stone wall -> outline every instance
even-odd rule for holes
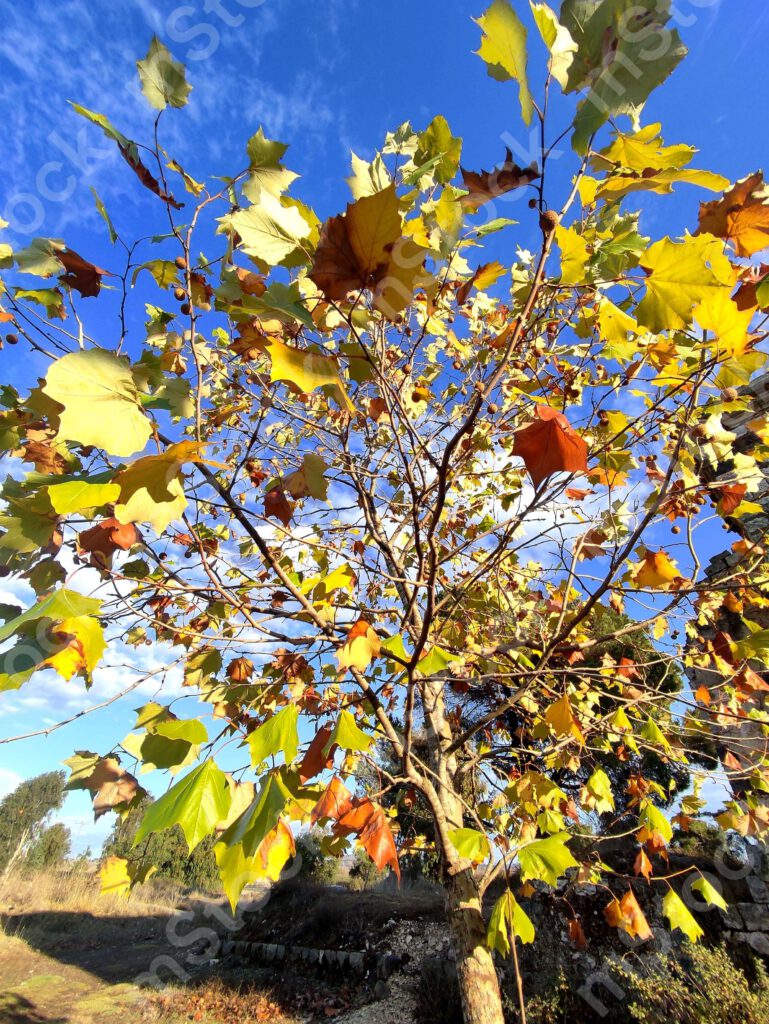
[[[724,416],[721,421],[725,429],[736,435],[733,444],[735,453],[752,454],[761,440],[749,428],[750,421],[769,413],[769,373],[742,390],[751,400],[749,408],[743,412]],[[748,765],[769,754],[769,742],[760,725],[748,721],[721,727],[719,754],[723,758],[728,751]],[[747,494],[745,499],[763,507],[765,511],[738,518],[727,519],[733,541],[743,538],[753,543],[762,543],[769,535],[769,465],[764,465],[764,479],[758,491]],[[712,558],[705,570],[705,579],[716,586],[722,585],[726,596],[730,581],[739,581],[743,575],[744,556],[730,547]],[[721,632],[736,642],[745,639],[748,631],[740,614],[722,608],[714,627],[700,630],[698,635],[690,639],[690,650],[694,650],[704,643],[713,642]],[[694,691],[703,684],[715,694],[724,677],[713,669],[691,668],[686,670]],[[738,472],[732,459],[721,464],[715,471],[709,466],[702,470],[703,481],[713,485],[723,482],[733,483]],[[769,710],[768,694],[756,693],[742,705],[744,712],[754,709]],[[752,606],[747,611],[748,616],[763,628],[769,628],[769,609]],[[726,765],[723,769],[735,792],[739,796],[742,772]],[[757,664],[756,669],[769,681],[769,675]],[[762,596],[769,598],[769,593],[762,589]]]

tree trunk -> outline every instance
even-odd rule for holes
[[[454,945],[459,986],[465,1024],[504,1024],[501,997],[497,975],[490,950],[486,947],[486,928],[483,918],[479,890],[471,869],[467,869],[446,879],[446,910]]]

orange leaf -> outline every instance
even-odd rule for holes
[[[323,795],[311,813],[311,824],[315,824],[319,819],[331,819],[337,821],[353,807],[352,796],[347,788],[338,776],[334,776],[331,780]]]
[[[695,693],[695,699],[701,703],[708,705],[710,704],[712,700],[710,690],[703,684],[698,687]]]
[[[726,485],[720,489],[720,496],[717,507],[719,514],[723,516],[731,515],[740,505],[746,493],[747,488],[745,484],[736,484],[732,485]]]
[[[392,832],[381,806],[365,798],[351,808],[338,822],[335,831],[342,834],[346,831],[357,833],[359,841],[375,865],[382,871],[389,863],[400,880],[400,872],[397,852]]]
[[[662,550],[654,552],[647,550],[644,556],[644,561],[636,567],[633,577],[635,583],[639,588],[651,590],[667,589],[672,582],[682,579],[681,575],[667,554]]]
[[[739,181],[727,191],[721,199],[702,203],[700,207],[698,233],[706,232],[721,238],[728,239],[734,243],[736,255],[740,257],[749,257],[769,246],[769,206],[762,192],[764,186],[763,173],[758,171]]]
[[[643,849],[640,849],[637,855],[634,864],[634,871],[635,875],[642,875],[648,880],[653,872],[653,868],[649,858]]]
[[[748,666],[745,666],[733,680],[733,685],[742,693],[752,694],[757,691],[765,692],[769,691],[769,686],[760,675]]]
[[[137,526],[133,523],[123,524],[114,518],[109,518],[98,523],[90,529],[80,532],[77,537],[77,546],[80,553],[86,552],[101,557],[106,561],[118,550],[128,550],[135,544],[141,542],[142,536]]]
[[[386,403],[382,397],[370,399],[368,405],[368,416],[377,423],[386,410]]]
[[[639,678],[640,674],[634,661],[625,657],[622,657],[617,667],[617,672],[618,676],[627,679]]]
[[[521,456],[536,488],[553,473],[563,472],[576,473],[587,472],[587,444],[572,427],[564,415],[551,407],[538,405],[535,410],[537,418],[530,424],[515,433],[513,455]]]
[[[582,926],[578,918],[569,920],[568,925],[569,937],[571,941],[578,949],[583,950],[587,947],[588,943]]]
[[[645,941],[652,936],[652,932],[631,888],[630,888],[619,901],[615,897],[604,909],[604,915],[608,924],[623,930],[632,937],[636,936]]]
[[[332,766],[334,753],[337,745],[333,745],[326,756],[323,752],[333,731],[332,726],[326,725],[319,729],[309,746],[299,767],[300,782],[304,783],[318,774],[323,770]]]

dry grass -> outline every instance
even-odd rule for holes
[[[7,913],[26,914],[65,911],[76,913],[87,913],[97,917],[114,916],[144,916],[148,910],[168,911],[178,906],[182,900],[182,888],[164,880],[152,880],[145,885],[139,886],[127,897],[100,894],[99,873],[86,870],[65,870],[32,873],[21,870],[0,877],[0,926]]]

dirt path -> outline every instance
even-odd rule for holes
[[[130,981],[105,981],[84,967],[62,963],[59,959],[34,950],[24,939],[2,936],[0,940],[0,1023],[5,1024],[114,1024],[140,1020],[147,1006],[147,994]],[[112,951],[104,950],[101,955],[109,955]]]

